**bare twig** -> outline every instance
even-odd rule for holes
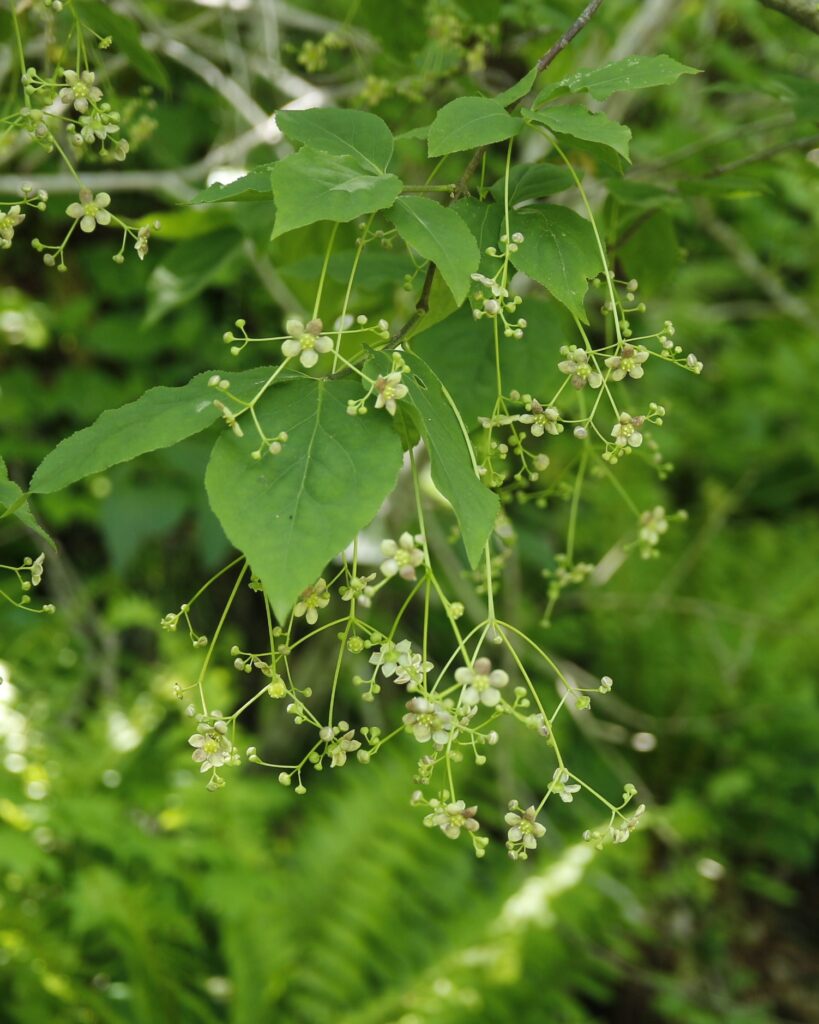
[[[601,5],[604,0],[592,0],[576,20],[546,53],[541,57],[536,66],[539,72],[549,67],[555,59],[585,27]]]
[[[785,141],[728,163],[722,164],[714,168],[705,175],[706,178],[711,178],[732,172],[743,167],[765,160],[782,152],[792,149],[806,150],[819,145],[819,133]]]
[[[819,35],[819,5],[813,0],[760,0],[763,5],[788,17]]]

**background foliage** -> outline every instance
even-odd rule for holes
[[[630,4],[611,0],[556,66],[560,75],[634,52],[665,52],[705,72],[668,89],[613,97],[607,108],[634,126],[634,169],[607,200],[606,217],[621,265],[706,363],[697,382],[666,373],[666,452],[677,469],[665,483],[644,484],[646,501],[688,508],[690,521],[671,532],[660,561],[623,560],[619,538],[626,528],[602,499],[585,509],[580,554],[609,551],[590,583],[566,596],[545,639],[571,671],[613,674],[618,688],[594,716],[576,717],[571,756],[592,783],[632,778],[650,803],[649,825],[627,845],[597,854],[578,843],[584,808],[551,822],[542,850],[524,866],[506,861],[500,848],[481,863],[422,828],[407,801],[409,742],[373,764],[317,780],[303,801],[265,775],[243,769],[219,795],[202,791],[191,771],[172,683],[196,672],[196,653],[157,629],[157,621],[230,553],[200,488],[208,445],[198,438],[37,502],[38,513],[62,543],[46,578],[59,615],[47,619],[0,608],[0,737],[6,769],[0,776],[0,1020],[18,1022],[286,1021],[293,1024],[645,1021],[756,1024],[819,1020],[811,901],[815,907],[817,666],[819,655],[817,464],[819,457],[816,240],[819,185],[811,144],[776,149],[817,132],[816,40],[807,30],[753,1]],[[144,135],[124,171],[98,171],[126,213],[162,217],[150,259],[113,265],[109,241],[92,235],[74,250],[69,274],[47,273],[24,244],[3,257],[0,296],[0,423],[3,457],[20,483],[58,439],[155,383],[182,383],[203,367],[224,363],[221,331],[238,315],[270,324],[310,295],[321,257],[282,240],[268,245],[270,223],[257,202],[203,208],[185,206],[215,168],[252,166],[273,158],[277,149],[245,134],[278,106],[312,89],[336,103],[374,109],[394,125],[426,125],[442,102],[476,88],[495,92],[513,83],[577,14],[574,4],[523,0],[389,5],[376,2],[190,4],[147,2],[122,5],[144,43],[111,73]],[[558,503],[551,517],[532,517],[506,567],[509,610],[536,631],[546,587],[538,568],[561,547],[566,512]],[[537,779],[536,748],[524,743],[472,781],[486,799]],[[2,179],[41,178],[53,194],[73,189],[39,155],[6,151]],[[400,257],[387,252],[362,269],[359,305],[376,304]],[[262,707],[253,734],[292,745],[272,707]],[[3,522],[4,551],[30,553],[33,539]],[[241,605],[231,627],[238,643],[260,625]],[[346,278],[344,253],[329,274],[340,295]],[[657,209],[655,187],[672,188],[678,200]],[[304,668],[322,688],[322,651]],[[447,520],[441,517],[436,544],[445,556]],[[401,524],[400,493],[386,515]],[[225,672],[224,695],[240,684]],[[8,44],[0,71],[12,75]]]

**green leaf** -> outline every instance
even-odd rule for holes
[[[221,417],[213,402],[216,393],[208,385],[211,371],[199,374],[182,387],[153,387],[135,401],[117,409],[104,411],[94,423],[63,440],[45,457],[35,472],[30,485],[30,493],[53,493],[89,475],[102,472],[114,465],[125,462],[145,453],[170,446],[201,431]],[[230,380],[232,394],[249,401],[273,372],[273,368],[263,367],[223,375]]]
[[[200,204],[208,204],[232,201],[272,201],[272,189],[270,177],[270,172],[275,163],[267,163],[254,168],[245,175],[227,184],[214,183],[198,193],[189,201],[189,205]]]
[[[83,21],[102,37],[111,36],[113,40],[113,51],[122,53],[144,78],[166,91],[170,88],[170,80],[164,67],[154,54],[144,47],[140,41],[138,25],[133,21],[113,11],[108,2],[104,3],[99,0],[82,0],[79,12]]]
[[[701,73],[698,69],[685,65],[662,53],[654,56],[632,56],[608,64],[596,69],[581,70],[562,80],[558,85],[566,87],[572,92],[587,91],[597,100],[604,100],[616,92],[634,90],[672,84],[682,75]]]
[[[147,307],[144,324],[149,327],[159,322],[168,312],[188,302],[207,288],[238,250],[242,240],[241,235],[233,229],[223,229],[203,237],[191,238],[175,246],[165,259],[154,268],[147,283]]]
[[[474,149],[511,138],[521,130],[523,123],[520,118],[510,115],[497,100],[480,97],[461,97],[450,102],[440,109],[429,131],[428,142],[428,153],[431,158],[463,150]]]
[[[29,507],[25,493],[15,482],[10,479],[5,461],[0,456],[0,520],[7,516],[13,515],[25,526],[32,530],[41,538],[56,548],[55,542],[37,522]]]
[[[394,175],[373,175],[364,173],[355,159],[348,156],[334,156],[306,147],[275,164],[271,172],[272,185],[277,212],[272,239],[296,228],[322,221],[348,222],[362,215],[392,206],[402,188],[402,182]]]
[[[509,201],[511,206],[533,199],[546,197],[573,187],[574,180],[567,167],[544,163],[539,164],[519,165],[511,169],[509,177]],[[501,178],[491,188],[491,193],[498,203],[504,203],[505,179]]]
[[[471,453],[457,416],[445,394],[442,383],[430,367],[418,355],[408,354],[404,356],[412,372],[405,376],[410,398],[418,414],[418,424],[430,455],[432,478],[437,488],[451,504],[459,525],[468,560],[473,569],[480,561],[486,543],[493,529],[500,506],[497,496],[482,484],[472,464]]]
[[[444,323],[436,325],[413,340],[412,350],[428,364],[446,387],[460,410],[466,427],[471,431],[478,427],[479,417],[491,415],[497,395],[497,387],[492,326],[487,320],[475,321],[469,309],[463,308]],[[557,366],[560,347],[575,330],[567,315],[553,303],[531,297],[526,304],[527,329],[522,339],[504,339],[500,347],[502,381],[505,393],[513,389],[540,397],[553,393],[561,379]]]
[[[433,279],[432,287],[430,292],[427,311],[405,337],[408,341],[438,323],[447,319],[457,310],[459,305],[455,300],[450,290],[444,282],[440,275],[436,274]]]
[[[529,120],[544,124],[557,134],[607,146],[629,161],[630,128],[610,120],[604,113],[593,113],[583,106],[571,105],[572,106],[549,107],[538,111],[524,110],[524,116]]]
[[[533,67],[526,75],[513,85],[493,98],[505,108],[525,97],[532,89],[539,73],[538,67]]]
[[[424,125],[406,131],[395,136],[395,141],[401,141],[418,140],[427,141],[431,125]]]
[[[546,205],[533,209],[515,212],[510,220],[512,231],[524,233],[524,240],[512,257],[515,266],[542,285],[578,319],[588,323],[583,302],[588,287],[587,279],[597,276],[603,269],[593,230],[590,223],[568,208],[554,205]]]
[[[369,173],[380,173],[385,171],[392,155],[394,142],[392,134],[386,123],[376,115],[365,111],[333,108],[318,108],[299,111],[281,110],[276,116],[277,125],[289,140],[302,143],[328,154],[351,157]]]
[[[271,437],[283,430],[289,435],[281,453],[258,462],[249,457],[259,440],[250,430],[241,439],[226,431],[215,444],[206,474],[206,486],[211,506],[231,542],[243,552],[264,585],[277,619],[282,623],[301,592],[318,578],[326,565],[375,515],[394,484],[402,462],[401,445],[386,413],[351,418],[346,411],[348,399],[361,397],[360,385],[354,381],[302,380],[277,386],[257,404],[257,413],[263,428]]]
[[[493,275],[497,269],[497,261],[486,254],[486,248],[493,246],[497,247],[503,224],[504,210],[501,204],[493,202],[482,202],[472,197],[466,197],[457,201],[452,207],[466,223],[477,243],[480,256],[479,270],[489,276]]]
[[[619,247],[618,256],[627,277],[634,277],[639,281],[640,295],[650,297],[663,292],[671,281],[680,259],[679,246],[673,222],[665,211],[657,210],[628,234],[627,240]]]
[[[462,303],[467,296],[471,282],[470,275],[478,270],[480,255],[476,241],[463,219],[452,209],[426,198],[411,196],[398,199],[387,216],[394,225],[403,239],[424,258],[434,263],[458,303]]]
[[[679,205],[681,201],[677,194],[649,183],[625,179],[612,178],[606,181],[606,186],[611,196],[625,206],[647,209]]]

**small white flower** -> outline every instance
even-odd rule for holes
[[[640,517],[639,539],[644,546],[657,546],[661,538],[668,530],[669,525],[664,506],[657,506],[653,509],[643,512]]]
[[[567,803],[572,802],[574,794],[581,789],[580,784],[570,783],[570,776],[565,770],[558,768],[554,773],[552,782],[549,785],[549,791],[558,795],[562,801]]]
[[[37,587],[42,580],[44,568],[45,553],[40,553],[29,568],[31,585]]]
[[[26,214],[22,213],[20,205],[16,204],[8,208],[5,214],[0,213],[0,248],[9,248],[13,239],[15,228],[19,226],[25,219]]]
[[[392,539],[385,539],[381,544],[381,550],[386,559],[380,565],[380,572],[387,577],[399,575],[404,579],[413,581],[417,579],[416,568],[424,564],[424,552],[422,548],[416,545],[421,541],[421,537],[414,537],[408,532],[403,532],[397,542]]]
[[[399,685],[406,685],[409,691],[415,691],[424,684],[427,673],[433,669],[433,662],[424,661],[421,654],[415,653],[397,667],[395,682]]]
[[[317,363],[320,355],[333,351],[333,340],[322,333],[323,327],[322,321],[318,319],[312,320],[305,325],[299,319],[289,319],[286,324],[286,330],[289,336],[283,343],[281,349],[283,355],[289,359],[298,357],[301,364],[306,368],[311,368]]]
[[[203,772],[223,766],[231,759],[233,752],[233,745],[227,737],[227,725],[223,720],[219,720],[210,725],[204,722],[198,726],[196,732],[188,738],[188,744],[194,748],[192,755],[193,760],[200,765],[200,771]]]
[[[379,375],[375,381],[374,386],[377,393],[375,408],[384,408],[391,416],[395,415],[397,408],[397,402],[408,395],[408,389],[402,380],[402,374],[398,371],[389,373],[385,376]]]
[[[454,840],[458,838],[462,829],[471,832],[479,831],[480,826],[475,816],[477,812],[477,806],[466,807],[465,801],[460,800],[444,804],[436,798],[429,802],[432,810],[424,819],[424,825],[428,827],[439,827],[446,837]]]
[[[575,346],[565,346],[560,350],[567,358],[558,363],[558,369],[563,373],[571,376],[573,388],[579,390],[587,385],[594,389],[601,387],[603,380],[603,375],[590,363],[588,351]]]
[[[101,89],[95,85],[95,73],[86,69],[78,74],[75,70],[65,70],[64,75],[65,86],[59,90],[59,98],[64,104],[73,105],[75,110],[82,114],[86,113],[90,104],[97,104],[102,98],[103,94]]]
[[[107,208],[112,203],[109,193],[101,192],[94,195],[90,189],[82,188],[79,194],[79,202],[75,202],[69,205],[66,211],[68,216],[80,221],[80,229],[87,234],[93,232],[98,224],[104,226],[109,224],[111,220],[111,214]]]
[[[620,820],[616,825],[612,825],[610,831],[611,838],[613,843],[618,844],[626,842],[630,837],[631,833],[636,829],[646,808],[644,804],[640,804],[635,810],[631,816]]]
[[[415,697],[405,704],[409,712],[403,716],[403,723],[411,731],[418,742],[424,743],[431,740],[436,746],[441,747],[446,745],[452,725],[452,719],[448,710],[438,703],[434,703],[422,697]]]
[[[345,766],[348,754],[357,751],[361,746],[360,741],[354,739],[355,734],[355,730],[349,730],[329,743],[327,747],[327,753],[330,755],[332,768]]]
[[[543,407],[535,400],[530,404],[531,412],[523,414],[517,418],[522,423],[530,426],[530,433],[536,437],[541,437],[545,432],[555,436],[563,432],[564,428],[560,420],[559,411],[553,407]]]
[[[325,580],[321,577],[316,583],[305,589],[300,596],[293,610],[294,617],[305,617],[306,622],[311,625],[315,624],[318,618],[318,612],[329,604],[330,594]]]
[[[629,414],[624,412],[620,416],[618,421],[612,429],[611,434],[615,439],[615,444],[619,447],[638,447],[642,444],[643,436],[638,427],[642,426],[644,417],[633,417]]]
[[[462,666],[455,671],[455,680],[463,686],[460,699],[462,704],[470,706],[481,704],[488,707],[495,707],[500,701],[502,696],[500,690],[509,683],[509,676],[505,671],[498,669],[493,670],[491,661],[487,658],[478,658],[472,666]]]
[[[381,670],[382,674],[388,679],[411,663],[413,656],[410,640],[402,640],[397,643],[388,640],[376,651],[371,654],[369,662]]]
[[[606,365],[611,371],[611,378],[615,381],[622,381],[627,375],[633,379],[641,379],[644,374],[643,364],[649,359],[649,351],[643,346],[635,347],[631,345],[624,345],[620,355],[609,356],[605,361]]]
[[[523,859],[527,851],[536,849],[538,840],[546,833],[546,827],[537,821],[537,813],[535,807],[531,806],[524,810],[518,805],[513,803],[510,810],[505,816],[505,822],[509,826],[507,836],[507,845],[510,855],[513,859]]]

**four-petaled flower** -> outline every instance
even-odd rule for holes
[[[227,724],[223,720],[218,720],[211,725],[206,723],[200,724],[194,734],[188,738],[188,742],[194,749],[192,755],[193,760],[200,765],[200,771],[203,772],[223,766],[230,760],[233,752],[233,745],[227,737]]]
[[[411,644],[409,640],[402,640],[397,643],[388,640],[376,651],[372,653],[369,659],[370,664],[380,668],[383,675],[388,679],[401,669],[409,664],[412,658]]]
[[[531,412],[523,414],[519,417],[519,421],[524,424],[531,425],[530,429],[532,436],[541,437],[545,433],[556,435],[560,434],[564,429],[563,425],[560,421],[560,415],[557,409],[551,406],[545,408],[535,400],[531,404]]]
[[[563,768],[559,768],[554,771],[553,779],[549,785],[549,792],[557,794],[563,802],[567,803],[572,802],[574,793],[578,792],[581,788],[579,784],[570,782],[571,776]]]
[[[622,381],[627,375],[634,379],[640,379],[644,374],[643,364],[649,359],[649,351],[642,346],[635,347],[631,345],[625,345],[620,354],[608,357],[605,361],[606,365],[611,371],[611,378],[615,381]]]
[[[294,617],[304,616],[307,623],[313,626],[318,618],[318,611],[326,607],[330,599],[330,594],[325,580],[321,577],[317,582],[304,590],[300,596],[293,610]]]
[[[448,803],[444,803],[436,799],[430,801],[431,812],[424,817],[424,825],[428,827],[439,827],[446,837],[454,840],[458,838],[462,829],[471,832],[479,831],[480,825],[475,816],[477,812],[477,806],[467,807],[463,799]]]
[[[26,214],[22,213],[20,205],[14,205],[9,207],[5,214],[0,214],[0,247],[5,249],[10,248],[14,235],[15,228],[19,226],[25,219]]]
[[[374,382],[374,387],[377,393],[375,408],[384,408],[391,416],[395,416],[398,401],[404,398],[408,393],[408,388],[403,382],[401,373],[397,371],[389,373],[385,376],[379,375]]]
[[[403,532],[397,541],[390,539],[385,539],[381,544],[381,550],[386,559],[380,564],[380,570],[384,576],[391,577],[397,574],[404,579],[413,581],[417,578],[415,569],[424,563],[424,550],[416,545],[421,541],[421,537],[414,537],[408,532]]]
[[[111,214],[107,208],[110,204],[111,198],[108,193],[101,192],[94,195],[90,189],[82,188],[79,194],[79,202],[75,202],[69,205],[66,211],[67,215],[79,221],[81,230],[86,233],[92,233],[98,224],[104,226],[109,224],[111,220]]]
[[[432,740],[437,746],[442,747],[447,743],[452,723],[451,715],[441,704],[435,703],[421,697],[415,697],[405,704],[409,712],[403,716],[403,724],[411,730],[416,740],[423,743]]]
[[[65,86],[59,90],[59,99],[66,104],[73,104],[74,109],[82,114],[86,113],[90,104],[97,104],[102,98],[103,94],[101,89],[95,85],[95,73],[86,69],[78,74],[75,70],[65,70],[64,75]]]
[[[565,346],[560,351],[568,358],[558,363],[558,369],[563,373],[571,376],[572,387],[579,390],[588,385],[594,389],[601,387],[603,380],[603,376],[590,361],[588,352],[576,346]]]
[[[531,806],[524,810],[518,806],[516,810],[510,810],[505,816],[505,822],[509,827],[507,836],[508,840],[507,845],[512,853],[514,847],[519,846],[526,850],[534,850],[537,846],[537,842],[546,832],[546,827],[536,820],[537,814],[535,807]]]
[[[330,742],[327,747],[327,753],[330,755],[332,768],[343,766],[346,762],[348,754],[357,751],[361,746],[360,741],[354,739],[355,730],[350,730]]]
[[[462,666],[455,671],[455,680],[464,687],[460,699],[462,704],[474,706],[480,703],[488,707],[495,707],[501,700],[501,689],[509,683],[509,676],[505,671],[498,669],[493,670],[491,662],[488,658],[483,657],[476,660],[472,666]]]
[[[427,674],[433,667],[433,663],[423,660],[422,655],[414,652],[409,658],[404,660],[398,665],[395,677],[396,685],[407,685],[410,691],[417,690],[424,682]]]
[[[301,364],[306,368],[313,367],[318,361],[320,355],[333,351],[333,343],[331,338],[322,334],[323,324],[320,319],[314,319],[305,324],[297,319],[289,319],[285,328],[289,337],[283,342],[281,350],[283,355],[288,359],[298,357]]]
[[[619,415],[619,420],[612,429],[611,434],[615,439],[615,444],[619,447],[638,447],[642,444],[643,436],[639,429],[645,420],[642,416],[633,417],[625,412]]]

